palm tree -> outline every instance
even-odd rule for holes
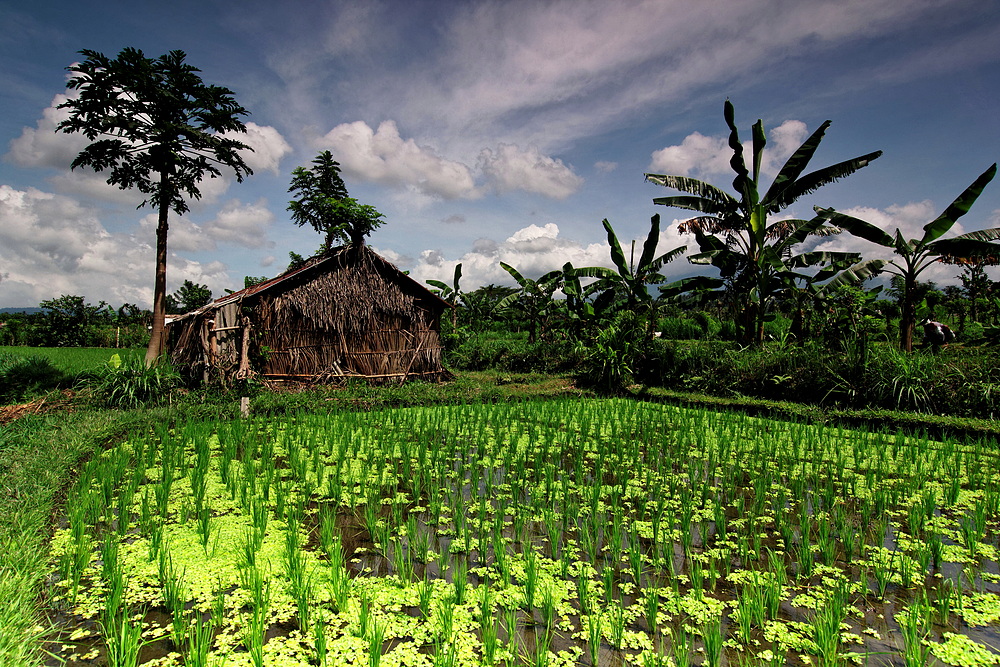
[[[916,300],[914,296],[918,278],[921,273],[938,261],[955,258],[967,259],[979,256],[984,257],[997,256],[1000,246],[989,242],[1000,238],[1000,228],[980,230],[945,239],[939,238],[953,227],[956,221],[968,212],[985,187],[996,176],[997,166],[995,162],[936,218],[923,227],[924,232],[920,239],[905,240],[897,227],[893,236],[870,223],[838,212],[829,208],[816,208],[819,217],[857,236],[893,250],[898,258],[884,263],[886,271],[900,277],[903,282],[902,310],[899,327],[900,335],[899,345],[903,351],[911,352],[913,347],[913,333],[916,320]]]
[[[777,214],[801,197],[866,166],[881,155],[881,150],[802,175],[831,122],[826,120],[789,158],[765,193],[760,195],[761,162],[766,140],[762,121],[758,120],[752,127],[752,174],[745,163],[744,152],[735,123],[733,105],[727,99],[724,109],[725,120],[730,130],[729,145],[733,152],[730,164],[736,174],[733,184],[735,197],[714,186],[699,180],[681,176],[645,174],[648,182],[682,191],[690,194],[653,199],[653,203],[696,211],[703,214],[685,222],[680,230],[695,234],[702,252],[689,258],[692,263],[711,264],[719,268],[732,294],[743,302],[741,314],[743,337],[746,342],[760,344],[763,340],[763,325],[774,296],[783,286],[780,274],[822,262],[845,260],[841,255],[807,253],[791,258],[791,248],[812,234],[830,233],[821,220],[783,220],[768,224],[768,216]]]

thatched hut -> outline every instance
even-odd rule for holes
[[[309,382],[333,381],[354,377],[386,382],[415,378],[438,379],[445,375],[439,334],[441,315],[449,305],[366,246],[346,246],[329,251],[273,279],[226,296],[174,320],[169,327],[171,361],[191,378],[230,380],[254,376],[264,379]]]

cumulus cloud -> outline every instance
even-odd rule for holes
[[[732,151],[728,144],[728,137],[716,136],[711,138],[695,131],[683,139],[680,145],[669,146],[652,153],[649,169],[652,173],[687,176],[703,177],[731,172],[730,162]],[[765,174],[774,175],[807,137],[808,129],[803,121],[787,120],[771,130],[765,129],[768,140],[762,156],[761,170]],[[749,169],[752,164],[752,139],[743,138],[745,160]]]
[[[604,242],[587,244],[561,236],[559,227],[555,222],[541,225],[529,225],[518,230],[502,241],[485,238],[476,239],[470,250],[453,259],[446,258],[439,250],[427,250],[411,265],[402,258],[392,259],[403,268],[411,268],[411,275],[420,282],[433,279],[449,282],[456,264],[461,262],[463,266],[462,289],[471,290],[486,284],[516,285],[515,281],[500,265],[501,261],[515,268],[526,278],[536,278],[550,271],[562,268],[569,261],[576,267],[599,266],[613,268],[608,245]],[[679,221],[675,220],[661,229],[659,251],[663,252],[690,242],[690,238],[681,236],[676,229]],[[692,267],[684,260],[677,260],[664,267],[665,276],[678,277],[692,274]],[[631,239],[620,239],[623,246],[631,243]],[[635,239],[640,246],[645,239]]]
[[[594,168],[598,171],[604,173],[609,173],[615,170],[618,166],[618,162],[606,161],[598,161],[594,164]]]
[[[182,251],[195,252],[216,250],[220,244],[245,248],[273,247],[274,243],[268,239],[267,233],[275,218],[274,214],[268,208],[266,199],[262,198],[252,204],[244,204],[238,199],[231,200],[222,206],[215,217],[202,224],[194,223],[186,217],[174,216],[170,218],[168,246],[171,251]],[[151,238],[155,233],[158,217],[154,214],[149,214],[140,221],[140,228],[143,234]]]
[[[560,160],[543,155],[534,147],[523,149],[515,145],[501,143],[496,150],[484,149],[479,156],[480,167],[486,179],[494,190],[501,194],[516,190],[530,192],[557,199],[564,199],[575,192],[581,187],[583,180]]]
[[[24,127],[20,136],[11,141],[5,158],[20,166],[29,167],[46,167],[67,168],[75,157],[90,141],[81,134],[67,134],[55,131],[58,124],[69,117],[69,110],[56,108],[70,98],[64,94],[57,94],[49,106],[43,112],[35,127]]]
[[[584,181],[560,160],[543,154],[535,147],[524,149],[512,144],[499,144],[496,149],[485,148],[480,150],[475,171],[464,163],[443,157],[432,147],[418,144],[413,138],[403,139],[394,121],[383,121],[375,131],[363,120],[338,125],[318,141],[319,147],[331,149],[346,175],[391,186],[402,192],[409,203],[426,204],[435,199],[473,199],[481,197],[485,187],[500,195],[515,191],[531,192],[555,199],[564,199],[579,189]],[[476,182],[477,173],[485,184],[482,188]]]
[[[215,241],[248,248],[257,248],[274,245],[267,240],[268,229],[276,218],[267,205],[267,201],[262,198],[254,203],[245,205],[238,200],[233,200],[224,205],[215,218],[204,224],[205,235]]]
[[[319,141],[320,147],[330,149],[340,163],[345,174],[392,186],[411,186],[426,194],[446,199],[471,198],[479,196],[471,170],[464,164],[441,157],[432,147],[418,145],[412,138],[403,140],[394,121],[383,121],[375,131],[362,120],[336,126]]]
[[[31,188],[19,190],[6,185],[0,185],[0,256],[3,278],[0,298],[4,306],[32,306],[43,300],[66,294],[84,295],[91,303],[103,300],[113,304],[131,302],[148,308],[152,301],[154,250],[145,236],[109,232],[100,221],[96,210],[84,206],[68,197]],[[224,265],[219,262],[204,264],[171,255],[169,262],[169,289],[175,289],[185,278],[196,281],[218,291],[228,282]]]
[[[258,125],[252,122],[245,123],[247,133],[228,133],[224,135],[248,145],[253,151],[242,151],[241,156],[247,164],[254,172],[267,171],[279,176],[279,167],[281,159],[293,150],[281,134],[274,127]]]

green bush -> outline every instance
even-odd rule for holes
[[[493,370],[512,372],[556,372],[570,370],[579,362],[579,356],[568,341],[552,341],[540,340],[530,344],[526,333],[479,332],[475,333],[455,334],[461,338],[446,352],[446,362],[455,369],[476,371]]]
[[[0,352],[0,404],[13,403],[56,388],[67,381],[67,376],[47,359],[40,356],[30,356],[26,357],[5,352]]]
[[[614,320],[602,329],[591,344],[585,347],[583,362],[579,375],[581,383],[606,393],[621,393],[635,380],[637,367],[642,357],[642,348],[651,341],[646,340],[645,324],[641,318],[631,311],[620,311]]]
[[[660,338],[670,340],[687,340],[702,339],[706,337],[706,332],[699,322],[693,319],[682,317],[671,317],[667,318],[661,318],[658,323]]]

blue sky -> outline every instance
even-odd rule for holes
[[[463,288],[511,281],[500,260],[534,276],[570,261],[579,266],[610,263],[601,220],[608,217],[622,240],[644,239],[654,212],[662,215],[661,250],[694,243],[675,229],[684,212],[652,205],[652,199],[671,192],[643,181],[644,172],[686,174],[730,189],[723,102],[732,99],[743,138],[758,117],[769,131],[768,180],[797,145],[826,119],[834,121],[811,165],[817,168],[876,150],[885,151],[871,166],[796,203],[787,213],[810,218],[813,205],[833,206],[913,237],[1000,155],[1000,2],[976,0],[497,1],[212,2],[8,2],[0,2],[0,307],[27,306],[64,294],[81,294],[91,302],[151,304],[153,269],[153,210],[135,208],[142,197],[107,186],[99,175],[67,168],[86,139],[56,133],[68,67],[85,48],[113,56],[129,45],[153,57],[180,48],[208,83],[227,86],[247,110],[253,175],[241,184],[230,177],[209,182],[187,216],[171,218],[168,290],[188,279],[209,285],[216,295],[241,287],[244,275],[275,276],[287,265],[289,250],[308,256],[319,246],[320,235],[292,224],[286,210],[290,172],[328,148],[340,162],[350,195],[384,212],[387,223],[370,237],[371,246],[420,280],[451,278],[456,262],[463,262]],[[1000,226],[1000,183],[992,183],[955,231]],[[879,255],[870,244],[843,236],[821,241],[827,247]],[[954,282],[955,267],[940,266],[925,276],[942,284]],[[691,274],[696,268],[679,259],[666,268],[671,277]]]

